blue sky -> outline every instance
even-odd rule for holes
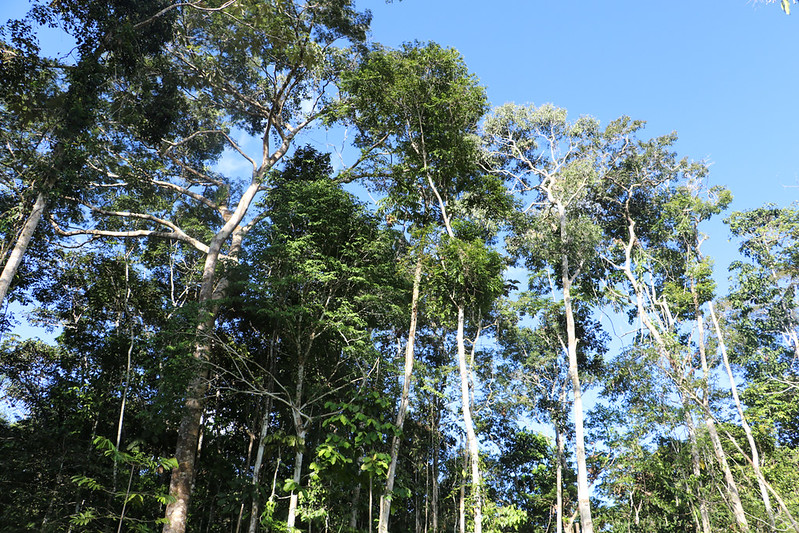
[[[710,185],[726,185],[734,194],[733,210],[749,209],[770,202],[786,206],[799,199],[799,108],[794,97],[799,80],[799,12],[787,17],[777,5],[756,4],[746,0],[722,0],[647,2],[630,0],[590,1],[547,1],[497,0],[491,3],[468,0],[405,0],[388,4],[375,0],[358,4],[373,11],[373,39],[391,47],[411,40],[432,41],[460,50],[469,68],[487,89],[492,106],[507,102],[544,104],[549,102],[569,110],[570,116],[593,115],[605,123],[624,114],[648,122],[644,135],[654,136],[676,131],[680,138],[677,148],[681,155],[711,163]],[[721,277],[736,248],[722,224],[712,224],[704,229],[711,236],[703,250],[716,258]]]

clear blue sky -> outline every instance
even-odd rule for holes
[[[787,17],[777,5],[755,4],[747,0],[719,0],[651,2],[636,0],[577,1],[496,0],[490,3],[472,0],[405,0],[388,4],[374,0],[358,4],[373,10],[373,39],[391,47],[413,40],[437,42],[460,51],[470,69],[487,89],[492,106],[507,102],[543,104],[549,102],[569,110],[571,116],[593,115],[605,123],[623,114],[647,121],[646,135],[654,136],[676,131],[680,138],[677,148],[681,155],[711,163],[710,185],[726,185],[735,197],[732,210],[748,209],[770,202],[788,206],[799,197],[799,110],[796,93],[799,82],[799,10]],[[718,257],[720,276],[736,246],[727,242],[728,234],[722,225],[707,226],[711,238],[703,249],[709,255]]]

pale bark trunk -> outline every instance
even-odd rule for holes
[[[748,531],[749,527],[741,501],[738,487],[728,463],[726,453],[723,449],[715,424],[710,412],[709,403],[709,382],[710,378],[705,347],[704,323],[702,315],[697,308],[698,344],[702,370],[703,390],[702,407],[704,414],[705,422],[716,458],[723,472],[727,488],[727,493],[738,527],[743,531]]]
[[[355,530],[357,525],[358,511],[358,507],[362,488],[362,484],[358,483],[355,488],[351,502],[351,509],[349,523],[348,525],[351,530]]]
[[[738,395],[737,388],[727,354],[726,345],[724,341],[719,323],[713,307],[712,302],[709,302],[709,311],[716,333],[719,346],[722,356],[723,363],[729,379],[732,396],[741,420],[741,425],[744,430],[748,442],[750,447],[752,463],[758,483],[759,488],[771,529],[774,530],[776,526],[775,519],[765,479],[760,466],[759,452],[750,427],[744,415],[743,409]]]
[[[14,277],[20,265],[34,233],[41,219],[43,213],[46,208],[50,189],[51,189],[54,182],[52,180],[45,183],[42,189],[38,194],[31,212],[21,230],[17,238],[14,246],[7,259],[0,277],[0,307],[4,303]]]
[[[572,407],[575,430],[575,454],[577,463],[578,499],[578,507],[580,514],[581,529],[585,533],[594,533],[592,520],[584,438],[582,393],[578,370],[577,355],[577,342],[576,331],[570,293],[571,283],[568,273],[568,261],[564,255],[563,262],[563,271],[562,275],[564,308],[566,316],[569,369],[569,376],[571,380],[573,392],[573,403]]]
[[[459,511],[459,529],[460,533],[466,533],[466,520],[465,501],[466,499],[465,494],[466,480],[465,473],[468,467],[468,451],[464,446],[464,462],[463,475],[461,475],[461,482],[459,490],[458,513]]]
[[[295,457],[293,480],[295,485],[299,485],[301,480],[301,472],[304,455],[303,450],[305,436],[307,432],[307,428],[301,412],[299,411],[302,400],[304,383],[304,364],[305,356],[298,366],[297,382],[296,386],[294,403],[292,407],[292,414],[295,426],[297,439]],[[296,490],[292,490],[290,495],[287,522],[287,530],[291,532],[295,525],[298,500],[298,494]]]
[[[680,397],[683,404],[686,427],[688,431],[693,475],[698,480],[701,475],[701,468],[698,443],[695,426],[690,412],[687,408],[686,401],[681,392]],[[711,528],[706,498],[701,488],[697,488],[696,495],[699,502],[699,512],[700,516],[698,522],[701,527],[702,533],[711,533]]]
[[[260,480],[260,471],[263,463],[263,459],[265,448],[265,440],[268,432],[269,422],[269,417],[271,413],[271,403],[267,399],[261,422],[261,426],[259,434],[258,442],[251,483],[255,489],[253,493],[248,531],[250,533],[255,533],[260,520],[259,514],[260,512],[259,492],[257,486]]]
[[[247,432],[249,437],[248,444],[248,448],[246,458],[245,467],[245,471],[249,470],[251,462],[252,456],[252,450],[255,440],[255,436],[252,432],[248,430]],[[245,502],[243,500],[240,504],[239,509],[236,520],[236,527],[235,532],[238,533],[241,531],[241,526],[242,524],[245,506]]]
[[[470,462],[472,503],[474,523],[474,533],[482,533],[482,491],[479,464],[479,449],[471,413],[471,399],[469,385],[471,372],[467,367],[464,334],[464,310],[462,306],[458,306],[458,320],[456,337],[459,372],[461,383],[462,410],[467,440],[467,444]]]
[[[369,482],[369,497],[368,520],[369,524],[368,528],[368,532],[372,533],[373,523],[373,478],[370,473]]]
[[[409,402],[410,389],[414,360],[415,338],[416,334],[418,311],[418,304],[423,262],[423,258],[420,251],[415,270],[411,306],[411,313],[409,330],[405,353],[404,370],[404,379],[400,403],[395,424],[398,430],[402,430]],[[380,506],[378,528],[378,533],[388,533],[388,526],[390,514],[392,494],[394,485],[400,444],[400,437],[396,435],[392,438],[391,457],[384,491],[380,498]]]
[[[267,380],[267,395],[264,404],[264,412],[261,421],[261,426],[259,434],[258,444],[251,483],[254,489],[251,505],[251,509],[248,533],[256,533],[258,524],[260,523],[260,504],[259,493],[257,486],[260,480],[260,473],[262,465],[265,448],[265,441],[268,431],[272,405],[272,399],[271,395],[273,387],[275,359],[274,352],[276,340],[274,334],[270,340],[269,361],[269,374]]]
[[[556,533],[563,533],[563,465],[565,461],[564,448],[564,438],[562,433],[556,425],[555,429],[556,435],[557,459],[556,472]]]
[[[432,516],[432,522],[431,527],[432,533],[438,533],[438,518],[439,496],[439,485],[438,481],[439,469],[439,444],[438,440],[440,417],[440,410],[437,396],[432,400],[435,411],[434,416],[433,432],[432,485],[431,512]]]
[[[306,432],[304,429],[296,433],[299,441],[297,450],[295,453],[295,459],[293,475],[293,480],[296,485],[299,485],[301,480],[301,472],[304,456],[302,449],[302,444],[304,440]],[[298,494],[296,490],[292,490],[290,495],[289,506],[287,521],[287,531],[293,531],[296,521],[296,512],[298,504]]]

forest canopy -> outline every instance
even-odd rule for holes
[[[5,306],[0,335],[0,531],[313,532],[642,532],[799,531],[799,209],[768,204],[742,212],[729,209],[734,191],[708,184],[709,164],[678,152],[677,133],[649,137],[643,121],[623,115],[606,123],[550,104],[494,104],[461,53],[445,44],[412,41],[395,48],[375,43],[370,34],[372,14],[351,0],[47,1],[36,0],[27,15],[0,26],[0,302]],[[741,246],[727,273],[703,250],[708,222],[721,220]],[[75,48],[45,53],[41,37],[48,27],[68,35]],[[49,340],[34,339],[24,320],[49,330]],[[314,141],[318,132],[337,139],[338,153]]]

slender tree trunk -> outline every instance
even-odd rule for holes
[[[349,522],[348,526],[351,530],[355,530],[357,525],[358,511],[358,507],[360,499],[360,495],[362,490],[362,485],[359,481],[356,486],[353,492],[353,496],[351,502],[351,509]]]
[[[696,480],[699,480],[701,475],[701,469],[698,443],[695,426],[683,394],[680,390],[679,394],[683,405],[684,417],[689,438],[691,459],[692,463],[692,472]],[[702,533],[711,533],[711,528],[707,503],[704,493],[701,487],[695,487],[696,494],[699,504],[699,512],[700,516],[698,522],[700,524]],[[689,487],[689,491],[693,491],[694,487]]]
[[[562,267],[563,301],[566,318],[569,367],[569,374],[573,391],[573,404],[572,408],[575,430],[575,453],[577,462],[578,500],[578,507],[580,514],[580,522],[583,533],[594,533],[591,511],[584,438],[584,421],[581,386],[579,376],[577,358],[577,343],[576,330],[570,293],[571,283],[569,276],[568,259],[564,254]]]
[[[431,506],[432,522],[431,527],[432,533],[438,533],[439,486],[438,480],[439,472],[439,435],[440,413],[439,398],[435,396],[432,403],[434,411],[433,422],[432,479],[432,491]]]
[[[54,180],[50,179],[44,183],[42,188],[38,193],[32,209],[17,238],[13,248],[10,253],[6,261],[2,272],[0,275],[0,306],[4,303],[9,290],[10,286],[26,252],[35,231],[47,206],[49,193],[54,184]]]
[[[257,437],[248,429],[247,432],[249,438],[248,441],[248,446],[245,464],[245,471],[249,470],[251,463],[253,446]],[[245,504],[243,498],[241,504],[240,502],[239,510],[236,517],[236,526],[235,533],[239,533],[241,531],[241,527],[243,519]]]
[[[301,473],[304,456],[303,448],[305,436],[307,432],[303,424],[302,429],[297,429],[297,436],[298,440],[297,449],[295,453],[295,460],[293,474],[293,481],[297,487],[301,480]],[[296,512],[298,504],[298,491],[292,490],[290,495],[287,522],[287,531],[293,531],[296,521]]]
[[[470,371],[467,367],[464,334],[464,311],[463,306],[458,306],[458,321],[456,334],[458,362],[461,384],[462,410],[467,440],[467,444],[470,462],[471,479],[472,487],[471,491],[474,522],[474,533],[482,533],[482,493],[479,464],[479,449],[471,413],[470,378]]]
[[[705,422],[716,458],[723,471],[727,489],[727,493],[737,524],[741,531],[748,531],[749,527],[741,501],[738,487],[728,463],[726,453],[723,449],[715,424],[710,412],[709,401],[709,383],[710,377],[705,346],[704,323],[701,311],[697,309],[698,344],[702,371],[703,396],[701,400]]]
[[[466,472],[468,469],[468,463],[469,459],[468,455],[468,451],[465,446],[463,450],[464,454],[464,462],[463,473],[461,476],[461,482],[459,492],[458,510],[459,514],[459,529],[460,533],[466,533],[466,518],[465,504],[466,496],[465,498],[466,489],[465,491],[466,483]]]
[[[410,324],[405,353],[404,370],[404,379],[400,403],[395,424],[398,430],[402,431],[409,402],[410,387],[414,361],[415,340],[418,314],[418,304],[423,262],[421,249],[415,269],[412,295]],[[400,437],[396,435],[392,438],[391,457],[384,491],[380,498],[380,506],[378,528],[378,533],[388,533],[388,526],[390,514],[392,494],[394,485],[400,444]]]
[[[135,337],[134,331],[132,324],[128,323],[130,340],[127,352],[126,370],[124,375],[122,396],[118,420],[118,424],[115,445],[118,451],[120,448],[128,394],[130,383],[130,378],[132,362],[132,352],[134,347]],[[125,282],[126,288],[124,308],[127,314],[131,293],[129,276],[130,270],[129,257],[125,257]],[[118,466],[117,456],[115,455],[113,471],[113,491],[116,493]]]
[[[556,439],[556,458],[557,462],[556,469],[556,533],[563,533],[563,467],[565,460],[565,452],[564,436],[556,423],[555,427]]]
[[[261,425],[258,439],[258,443],[254,465],[251,483],[254,489],[253,493],[248,531],[250,533],[255,533],[260,520],[260,504],[259,492],[257,488],[260,480],[260,472],[262,467],[265,448],[265,440],[268,432],[269,424],[269,418],[271,414],[271,402],[268,397],[265,402],[264,411],[261,421]]]
[[[301,472],[304,455],[303,451],[305,436],[307,433],[307,426],[299,409],[302,403],[304,380],[304,364],[307,352],[302,358],[298,365],[297,381],[295,393],[292,409],[292,414],[297,437],[294,468],[293,479],[295,486],[299,486],[301,479]],[[293,488],[290,495],[287,522],[287,530],[291,532],[295,525],[298,500],[298,492]],[[310,344],[307,349],[310,351]]]
[[[262,417],[255,462],[253,469],[252,480],[253,492],[248,533],[255,533],[260,520],[260,501],[259,492],[257,489],[260,479],[260,473],[263,462],[263,458],[265,449],[265,441],[269,427],[269,417],[271,416],[272,402],[271,394],[274,386],[274,370],[275,362],[274,351],[276,340],[274,334],[270,342],[269,359],[269,374],[267,380],[267,393],[264,405],[264,411]]]
[[[756,475],[761,496],[766,512],[771,530],[775,530],[775,519],[765,479],[761,470],[759,454],[751,429],[745,417],[743,409],[738,395],[737,388],[728,357],[726,347],[718,320],[714,310],[712,302],[709,302],[709,312],[716,332],[717,338],[722,356],[723,363],[729,379],[732,396],[741,420],[741,425],[744,430],[751,452],[752,465]]]

